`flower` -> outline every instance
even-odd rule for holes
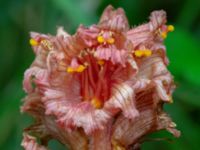
[[[104,11],[98,24],[86,28],[81,24],[74,35],[70,35],[64,31],[62,27],[58,29],[56,36],[40,34],[32,32],[30,43],[34,50],[36,57],[30,68],[26,70],[23,85],[27,95],[21,110],[34,116],[37,121],[34,125],[25,130],[24,138],[22,145],[26,150],[41,149],[45,149],[45,144],[37,145],[35,138],[28,134],[32,133],[37,134],[41,141],[47,141],[51,138],[55,138],[62,143],[69,146],[73,149],[92,149],[96,150],[101,149],[108,150],[112,149],[117,150],[127,149],[131,146],[137,144],[144,135],[157,130],[166,129],[178,137],[179,133],[175,128],[174,124],[168,116],[162,109],[162,105],[166,102],[172,102],[171,95],[174,89],[173,77],[167,69],[168,60],[165,51],[165,47],[162,42],[166,37],[167,33],[173,31],[175,27],[165,25],[166,21],[166,15],[164,11],[156,11],[152,12],[149,22],[134,28],[130,29],[124,12],[121,8],[114,10],[112,6],[108,6]]]

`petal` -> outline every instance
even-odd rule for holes
[[[118,141],[120,143],[125,147],[127,147],[132,144],[136,144],[132,142],[138,141],[137,140],[137,139],[147,134],[151,131],[152,126],[156,120],[156,117],[153,110],[149,110],[141,112],[140,111],[140,115],[136,118],[133,120],[128,119],[121,115],[122,116],[119,116],[115,123],[113,127],[113,131],[112,140]]]
[[[127,31],[129,28],[128,21],[125,14],[124,10],[121,8],[119,8],[115,10],[114,9],[110,4],[104,11],[100,19],[99,24],[100,27],[103,28],[109,29],[114,31],[119,32]]]
[[[49,85],[48,78],[48,74],[47,70],[39,68],[40,67],[31,67],[30,69],[26,70],[25,74],[24,75],[24,79],[23,84],[24,90],[28,93],[32,92],[34,89],[33,85],[31,84],[35,84],[34,83],[38,85],[38,86],[36,87],[41,88],[45,86]]]
[[[41,95],[40,95],[37,93],[32,93],[28,95],[23,99],[24,103],[22,107],[21,108],[21,112],[26,112],[36,117],[40,117],[44,115],[45,109],[43,104],[41,100]]]
[[[150,27],[150,31],[153,31],[157,29],[166,23],[166,12],[162,10],[158,11],[153,11],[150,16],[150,21],[149,25]]]
[[[56,51],[61,52],[65,54],[65,61],[68,63],[70,63],[72,58],[76,57],[81,51],[82,50],[84,49],[84,45],[83,44],[77,37],[73,36],[56,36],[51,39],[52,44],[53,42],[54,47],[54,51]]]
[[[98,46],[96,51],[95,52],[95,57],[96,57],[101,60],[101,59],[108,60],[109,60],[112,54],[111,53],[111,49],[110,48],[106,48],[101,46]]]
[[[160,130],[161,129],[165,129],[171,133],[176,137],[179,137],[181,134],[181,132],[176,129],[175,130],[176,125],[166,113],[163,112],[159,114],[158,121],[158,127],[156,127]]]
[[[112,126],[112,120],[111,120],[107,123],[106,127],[102,130],[99,130],[92,134],[90,137],[89,150],[112,150],[111,146],[111,142]]]
[[[140,67],[140,69],[137,75],[137,77],[140,81],[141,79],[144,80],[150,81],[155,85],[157,92],[157,93],[160,98],[161,99],[167,102],[170,102],[171,98],[170,97],[172,91],[174,87],[173,86],[173,79],[171,75],[167,69],[166,66],[163,61],[162,58],[157,55],[154,55],[150,57],[143,60],[139,67]]]
[[[112,112],[114,108],[115,109],[121,109],[125,117],[130,118],[134,118],[139,115],[139,114],[135,106],[134,101],[134,92],[132,88],[127,84],[125,83],[121,83],[123,84],[113,86],[113,94],[110,99],[106,102],[104,107]]]
[[[150,109],[146,110],[142,110],[144,111],[140,112],[140,116],[138,117],[134,120],[130,120],[121,115],[116,121],[113,127],[113,131],[112,140],[118,141],[120,144],[127,148],[132,145],[137,144],[134,142],[136,142],[146,135],[159,130],[166,129],[170,132],[176,137],[178,137],[180,136],[180,132],[174,128],[174,124],[171,120],[165,113],[157,114],[156,110]]]
[[[70,36],[66,31],[65,32],[63,27],[58,27],[57,31],[57,35],[55,36],[63,36],[65,38]]]
[[[157,35],[153,33],[160,27],[166,23],[166,14],[165,12],[161,10],[162,11],[155,11],[151,13],[150,19],[149,23],[144,24],[132,29],[127,32],[127,37],[133,44],[136,48],[139,44],[145,43],[146,44],[153,41]]]
[[[127,38],[133,43],[134,47],[136,47],[141,44],[144,43],[149,42],[153,40],[153,36],[151,32],[150,33],[149,25],[147,24],[143,24],[145,25],[141,25],[128,31],[127,34]]]
[[[77,40],[78,38],[80,42],[81,41],[84,43],[85,47],[91,47],[97,44],[98,44],[97,39],[98,33],[99,35],[100,29],[95,25],[90,26],[92,27],[87,28],[82,25],[80,26],[79,27],[76,34]]]
[[[24,136],[23,140],[21,145],[23,146],[25,150],[48,150],[48,148],[44,146],[40,145],[36,142],[36,138],[25,133],[23,136]]]
[[[104,128],[104,124],[109,120],[110,116],[106,111],[102,110],[96,110],[92,107],[90,103],[86,102],[82,102],[82,103],[74,105],[69,105],[63,106],[63,108],[65,111],[64,113],[57,116],[58,122],[59,125],[60,123],[60,126],[67,130],[71,129],[74,127],[82,127],[84,130],[86,134],[90,134],[97,130],[105,129]]]

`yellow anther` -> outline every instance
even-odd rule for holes
[[[109,38],[107,41],[107,43],[112,44],[116,41],[115,40],[114,38]]]
[[[102,107],[102,103],[99,99],[95,98],[94,97],[91,101],[92,106],[93,106],[98,109]]]
[[[167,29],[169,32],[173,32],[175,28],[174,27],[173,25],[169,25],[168,24]]]
[[[67,68],[67,72],[70,73],[79,72],[77,73],[83,72],[86,68],[84,65],[80,65],[76,68],[70,67]]]
[[[144,55],[143,53],[143,55],[147,57],[152,55],[152,51],[148,49],[147,49],[143,50]]]
[[[166,32],[162,32],[161,35],[161,36],[163,39],[167,38],[167,33]]]
[[[79,73],[84,71],[86,68],[85,66],[81,65],[80,65],[76,68],[76,72],[80,72]]]
[[[104,37],[100,35],[97,37],[97,41],[100,43],[104,43],[105,41]]]
[[[39,45],[38,44],[38,42],[34,39],[31,38],[29,41],[30,45],[35,46]]]
[[[144,53],[143,54],[143,50],[136,50],[134,53],[136,57],[142,57]]]
[[[136,50],[134,54],[135,54],[136,57],[144,57],[142,56],[148,57],[152,55],[152,51],[148,49],[143,49],[145,50]]]
[[[105,62],[102,60],[98,60],[97,62],[100,66],[104,65]]]
[[[67,70],[68,73],[73,73],[75,71],[72,67],[68,67]]]

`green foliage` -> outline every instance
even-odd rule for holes
[[[143,23],[147,18],[150,12],[155,9],[163,9],[167,11],[169,24],[174,24],[176,28],[175,32],[170,33],[166,41],[167,48],[170,64],[169,68],[174,76],[177,86],[174,96],[174,105],[166,105],[166,109],[175,121],[182,132],[182,136],[178,139],[174,139],[171,135],[165,132],[154,133],[148,137],[152,139],[164,137],[168,138],[172,138],[172,143],[166,140],[146,142],[142,147],[144,149],[164,149],[198,150],[199,148],[200,118],[200,47],[199,38],[200,40],[200,23],[199,19],[200,13],[200,0],[180,0],[174,1],[170,0],[166,1],[152,0],[153,1],[145,0],[11,0],[7,1],[0,1],[0,47],[1,57],[0,62],[1,66],[0,73],[0,94],[1,98],[0,103],[0,149],[10,150],[21,149],[20,143],[22,138],[22,129],[33,121],[28,116],[20,114],[20,110],[21,100],[25,95],[22,89],[23,72],[32,62],[34,55],[28,43],[29,37],[29,32],[32,31],[54,34],[57,26],[62,26],[72,34],[80,23],[87,25],[97,22],[102,11],[109,3],[116,7],[124,7],[131,26]],[[53,140],[50,144],[51,149],[63,149],[63,146]]]

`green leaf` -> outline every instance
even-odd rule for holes
[[[169,57],[170,62],[170,66],[169,67],[172,72],[175,76],[183,78],[192,83],[198,85],[200,85],[200,69],[199,65],[200,59],[200,53],[199,44],[197,40],[192,37],[192,35],[185,30],[180,29],[182,28],[176,27],[176,31],[172,33],[169,33],[169,35],[166,41],[167,48],[167,52]]]

